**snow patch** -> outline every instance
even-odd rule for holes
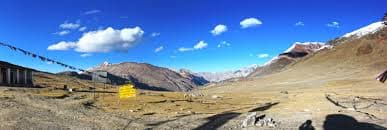
[[[345,38],[354,36],[356,37],[360,37],[365,35],[374,33],[385,27],[385,26],[382,21],[378,21],[380,22],[376,22],[361,28],[352,32],[348,33],[341,37],[347,37]]]
[[[317,45],[317,44],[321,45],[325,45],[325,43],[321,42],[295,42],[292,46],[285,51],[284,52],[284,53],[291,52],[296,46],[297,45]]]
[[[277,56],[275,57],[274,57],[263,65],[264,66],[270,65],[272,63],[278,59],[280,58]]]
[[[107,61],[105,61],[99,66],[108,66],[113,65]]]
[[[298,45],[306,45],[304,46],[312,45],[310,46],[317,45],[321,45],[321,47],[313,49],[309,48],[305,48],[310,50],[314,53],[317,52],[326,48],[328,49],[332,49],[334,47],[331,45],[326,45],[325,43],[321,42],[295,42],[292,46],[285,51],[283,52],[285,53],[290,52]],[[262,65],[265,66],[269,65],[271,64],[279,59],[279,57],[277,56],[275,57],[274,57],[270,60],[264,64]]]

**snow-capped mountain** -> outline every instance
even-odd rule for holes
[[[307,53],[315,52],[322,48],[323,47],[329,46],[330,45],[325,45],[325,43],[321,42],[295,42],[291,47],[287,49],[284,53],[291,52],[309,52]]]
[[[103,67],[104,66],[108,66],[113,65],[107,61],[105,61],[99,66]]]
[[[383,20],[385,21],[381,21],[375,22],[373,23],[356,30],[355,30],[335,39],[328,42],[327,44],[335,46],[345,42],[348,41],[357,39],[362,37],[366,35],[373,34],[381,30],[386,27],[387,27],[387,21]]]
[[[282,53],[277,56],[272,58],[270,61],[266,62],[263,66],[259,67],[253,72],[248,76],[251,77],[261,76],[277,72],[281,70],[287,66],[288,65],[309,54],[314,53],[326,48],[329,49],[333,47],[334,46],[328,45],[324,44],[326,43],[320,42],[295,42],[292,46]]]
[[[200,76],[211,82],[218,82],[229,79],[234,78],[246,77],[247,76],[251,73],[255,71],[256,68],[258,68],[258,65],[254,64],[247,67],[244,67],[240,69],[232,71],[220,72],[204,72],[194,73],[195,75]]]
[[[328,45],[324,44],[326,43],[320,42],[295,42],[294,44],[285,51],[278,56],[274,57],[263,65],[264,66],[269,65],[274,62],[278,60],[282,55],[286,55],[294,57],[302,57],[310,53],[313,53],[321,50],[326,48],[329,49],[330,49],[334,46]]]
[[[352,37],[361,37],[365,35],[374,33],[378,31],[384,27],[387,26],[382,22],[384,21],[378,21],[380,22],[376,22],[361,28],[352,32],[348,33],[341,37],[347,38]]]

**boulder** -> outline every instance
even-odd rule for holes
[[[243,120],[241,127],[244,128],[251,126],[254,126],[256,121],[257,115],[257,114],[258,113],[254,112],[250,114]]]

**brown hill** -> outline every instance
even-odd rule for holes
[[[91,71],[95,71],[99,70],[106,71],[112,74],[129,80],[135,84],[138,88],[151,90],[170,91],[189,91],[208,82],[202,78],[193,75],[188,73],[178,73],[169,69],[155,66],[149,64],[143,63],[123,62],[125,63],[113,64],[107,64],[105,63],[102,65],[92,69]]]
[[[283,53],[279,54],[280,55],[274,58],[263,66],[259,67],[247,77],[256,77],[263,76],[279,72],[283,70],[283,68],[284,68],[290,64],[295,62],[299,59],[308,55],[316,52],[322,50],[320,49],[329,48],[331,47],[328,45],[324,45],[324,43],[316,42],[308,42],[302,43],[296,42],[295,44]]]
[[[269,102],[277,102],[277,105],[259,112],[283,121],[282,128],[286,129],[290,126],[298,126],[291,123],[294,122],[299,125],[308,120],[313,120],[315,129],[322,129],[327,116],[337,113],[344,114],[357,119],[362,122],[372,123],[386,127],[387,123],[386,103],[387,99],[386,93],[387,89],[386,85],[375,80],[376,75],[387,68],[387,29],[385,26],[383,29],[351,40],[342,40],[340,44],[331,49],[325,49],[309,55],[300,59],[296,62],[290,64],[280,72],[260,77],[256,77],[237,81],[218,84],[203,88],[201,92],[210,95],[215,95],[234,99],[244,103],[264,101]],[[371,104],[371,107],[366,107]]]

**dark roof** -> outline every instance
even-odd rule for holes
[[[13,68],[23,69],[34,70],[34,69],[29,68],[17,65],[9,63],[4,61],[0,61],[0,66],[12,67]]]

